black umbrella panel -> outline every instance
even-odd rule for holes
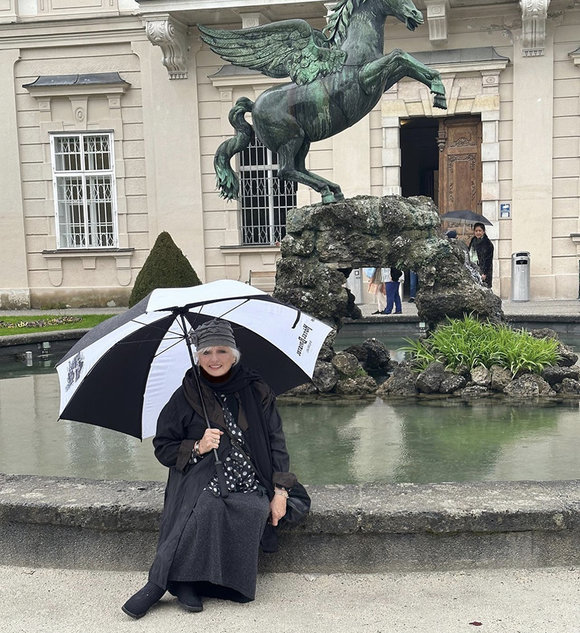
[[[491,226],[492,224],[485,216],[476,213],[470,210],[457,210],[445,213],[440,216],[441,221],[458,221],[463,223],[472,224],[479,222],[480,223]]]

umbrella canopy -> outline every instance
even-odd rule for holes
[[[440,217],[442,221],[457,221],[472,224],[479,222],[485,225],[493,225],[485,216],[476,213],[470,210],[457,210],[455,211],[451,211],[441,215]]]
[[[126,312],[107,320],[95,327],[76,343],[57,365],[61,393],[59,417],[93,424],[116,430],[140,438],[154,436],[159,412],[180,384],[191,363],[190,350],[187,342],[189,333],[203,322],[218,317],[231,322],[244,365],[256,370],[277,394],[308,381],[312,376],[320,348],[332,328],[295,308],[278,302],[265,292],[238,281],[222,280],[190,288],[157,289]]]

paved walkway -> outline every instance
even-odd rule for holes
[[[179,608],[169,594],[147,616],[136,623],[121,612],[120,605],[146,581],[144,573],[71,570],[0,566],[0,633],[92,633],[157,632],[167,630],[190,633],[199,627],[215,632],[260,633],[270,631],[282,633],[352,633],[471,633],[580,633],[580,570],[571,567],[524,570],[508,569],[378,574],[261,574],[258,581],[258,597],[254,603],[243,605],[208,600],[202,614],[190,614]],[[505,315],[580,316],[580,301],[503,302]],[[43,310],[42,314],[115,313],[123,309]],[[403,315],[416,315],[416,305],[404,302]],[[3,314],[26,316],[40,311],[10,311]],[[374,305],[362,306],[363,316],[373,314]]]
[[[580,317],[580,300],[554,300],[519,302],[502,301],[503,312],[507,315],[514,315],[573,316]],[[41,310],[0,310],[0,315],[15,316],[46,315],[50,314],[63,315],[92,314],[114,314],[123,312],[126,308],[85,308],[81,309]],[[408,315],[417,316],[416,304],[405,301],[403,303],[403,316]],[[359,305],[364,316],[371,316],[376,309],[376,304]],[[390,315],[378,315],[387,319]]]
[[[145,574],[137,573],[0,567],[2,598],[0,602],[0,633],[118,633],[138,631],[142,633],[208,631],[215,633],[312,633],[408,633],[580,633],[580,570],[572,568],[555,568],[528,570],[501,569],[420,573],[307,575],[303,574],[264,574],[259,577],[256,602],[244,605],[207,600],[203,613],[194,614],[183,611],[169,594],[138,623],[121,612],[120,605],[145,582]]]
[[[541,301],[513,302],[504,300],[502,303],[502,308],[506,316],[521,316],[534,315],[550,317],[555,316],[561,316],[580,317],[580,300],[553,300]],[[410,303],[405,300],[402,305],[403,311],[403,316],[417,316],[417,309],[415,303]],[[376,309],[376,304],[359,305],[364,317],[371,316]],[[374,315],[386,319],[392,318],[396,315]]]

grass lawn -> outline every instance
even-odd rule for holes
[[[82,329],[88,329],[115,315],[102,314],[94,315],[89,314],[85,315],[71,316],[47,315],[33,315],[24,317],[20,316],[0,316],[0,336],[10,336],[14,335],[61,330]]]

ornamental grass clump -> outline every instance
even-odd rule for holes
[[[546,366],[555,365],[559,359],[558,348],[558,341],[550,338],[536,338],[524,330],[514,330],[504,324],[500,325],[479,321],[471,316],[467,316],[462,319],[448,319],[447,323],[441,325],[425,340],[404,339],[409,344],[401,349],[410,353],[417,370],[422,371],[432,362],[437,361],[443,362],[450,371],[466,365],[470,370],[481,365],[489,369],[495,364],[509,370],[513,376],[521,372],[540,373]]]

